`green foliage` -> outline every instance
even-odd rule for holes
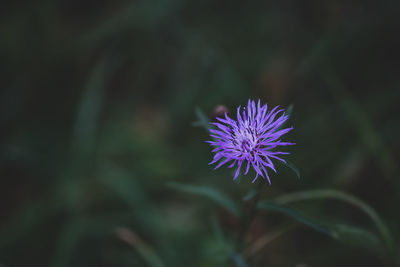
[[[375,225],[380,234],[381,237],[387,248],[395,259],[398,260],[398,257],[396,253],[396,248],[389,229],[384,221],[380,217],[376,211],[370,206],[356,197],[346,193],[335,190],[311,190],[307,191],[297,192],[279,196],[276,200],[279,203],[288,203],[300,201],[304,200],[317,199],[335,199],[356,207],[362,211],[369,216],[371,220]],[[355,227],[347,228],[342,226],[338,226],[339,231],[346,234],[346,231],[351,234],[357,234],[361,236],[367,237],[365,241],[370,241],[368,240],[374,239],[372,235],[367,233],[363,230]],[[376,244],[378,242],[372,242]]]
[[[358,226],[358,227],[342,224],[338,224],[334,226],[334,230],[337,236],[337,239],[345,244],[352,244],[355,246],[363,246],[370,247],[382,252],[384,247],[380,239],[373,233]]]
[[[296,175],[299,180],[301,178],[299,169],[291,162],[292,161],[287,160],[286,161],[285,167],[286,166],[292,170]]]
[[[389,229],[374,209],[367,204],[355,197],[349,194],[342,192],[334,190],[311,190],[309,191],[297,192],[280,196],[275,200],[279,203],[287,203],[294,202],[298,201],[318,198],[322,199],[329,198],[336,199],[345,202],[358,208],[368,215],[373,222],[379,231],[383,240],[390,249],[394,251],[394,245]]]
[[[398,55],[399,1],[383,1],[378,5],[368,0],[361,6],[348,1],[315,1],[300,5],[295,1],[259,1],[255,3],[225,1],[143,1],[40,1],[4,1],[1,8],[0,81],[0,211],[0,266],[192,266],[197,267],[224,266],[395,266],[399,258],[399,234],[400,216],[397,211],[400,195],[399,166],[400,94],[397,70]],[[258,189],[246,175],[232,183],[232,170],[220,169],[214,172],[208,164],[211,158],[207,132],[190,124],[209,129],[210,116],[218,105],[224,105],[233,117],[237,106],[250,98],[285,107],[290,118],[286,125],[295,127],[286,140],[294,140],[287,166],[270,175],[272,186],[265,183]],[[237,241],[240,231],[244,247],[239,251]],[[263,200],[255,213],[252,208],[258,198]],[[254,222],[243,231],[241,222]],[[266,213],[265,220],[258,220],[261,213]],[[199,197],[191,202],[191,195]]]
[[[195,110],[198,121],[193,122],[192,125],[195,126],[199,126],[204,127],[205,131],[206,130],[207,132],[211,125],[209,123],[209,119],[205,113],[198,107]]]

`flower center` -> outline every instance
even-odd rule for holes
[[[249,140],[245,139],[244,139],[241,144],[241,146],[242,150],[246,152],[250,152],[251,150],[251,145]]]
[[[237,150],[238,150],[242,153],[249,156],[252,156],[257,146],[258,141],[256,135],[255,130],[251,128],[247,128],[241,129],[236,132],[232,137],[233,144]]]

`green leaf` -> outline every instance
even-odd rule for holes
[[[368,215],[378,230],[380,234],[382,239],[389,250],[393,253],[395,253],[396,248],[389,229],[385,223],[374,209],[366,203],[352,195],[347,193],[335,190],[311,190],[305,191],[296,192],[284,195],[279,197],[274,200],[281,204],[285,204],[300,201],[314,199],[334,199],[345,202],[351,205],[356,207],[361,210]]]
[[[339,224],[334,226],[334,229],[338,237],[338,239],[346,243],[354,243],[355,245],[359,245],[371,247],[376,248],[379,250],[382,250],[382,243],[380,239],[374,234],[369,231],[359,227],[352,226],[352,225]]]
[[[286,120],[283,124],[278,127],[278,130],[280,130],[286,127],[288,123],[294,108],[294,106],[292,103],[291,106],[290,104],[286,110],[285,110],[284,114],[288,116],[289,117],[288,120]]]
[[[334,238],[336,237],[335,232],[330,230],[325,226],[311,220],[311,219],[307,218],[300,214],[296,211],[284,206],[274,203],[262,201],[258,203],[257,208],[257,209],[262,210],[276,211],[285,215],[291,217],[297,221],[317,231],[328,235]]]
[[[296,175],[299,180],[301,178],[299,169],[290,161],[288,160],[286,160],[286,166],[290,168]]]
[[[209,123],[210,121],[208,117],[201,109],[202,108],[196,107],[195,112],[198,119],[198,120],[192,123],[193,126],[199,127],[203,127],[208,131],[211,125]]]
[[[167,184],[171,188],[187,193],[203,196],[208,198],[212,200],[221,206],[227,209],[237,216],[241,216],[241,211],[240,209],[233,200],[226,196],[222,193],[213,188],[205,186],[191,185],[187,185],[179,183],[173,182],[171,182]]]
[[[292,171],[293,171],[297,178],[300,179],[301,177],[301,175],[299,169],[290,161],[286,159],[285,158],[286,163],[279,161],[277,161],[277,165],[288,168]]]
[[[295,105],[291,104],[289,106],[285,111],[285,115],[289,116],[289,118],[290,118],[294,108],[294,106]]]

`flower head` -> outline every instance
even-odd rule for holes
[[[240,105],[237,109],[237,120],[233,120],[225,112],[225,118],[215,118],[220,122],[210,123],[219,129],[210,129],[210,136],[215,139],[212,141],[206,141],[215,148],[211,151],[216,154],[210,164],[220,161],[215,168],[216,169],[229,162],[233,161],[228,168],[231,168],[237,164],[237,170],[234,177],[234,181],[237,177],[243,164],[247,164],[244,175],[248,173],[250,166],[255,170],[256,176],[252,182],[256,181],[259,175],[270,182],[266,167],[271,168],[276,174],[276,170],[271,158],[279,160],[285,163],[287,162],[278,155],[289,154],[288,152],[275,151],[276,148],[280,146],[294,145],[296,143],[283,142],[279,138],[293,129],[293,127],[282,129],[280,128],[289,117],[283,113],[284,109],[278,109],[279,106],[274,107],[272,110],[268,111],[267,105],[260,106],[260,99],[257,104],[253,101],[249,100],[247,105],[242,112]]]

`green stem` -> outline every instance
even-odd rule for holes
[[[236,244],[237,249],[238,253],[239,253],[244,250],[245,242],[245,238],[249,229],[249,228],[257,213],[257,205],[260,199],[261,186],[262,187],[263,186],[263,182],[262,181],[258,183],[257,187],[257,191],[252,202],[252,205],[248,216],[243,216],[242,219],[241,225]]]

